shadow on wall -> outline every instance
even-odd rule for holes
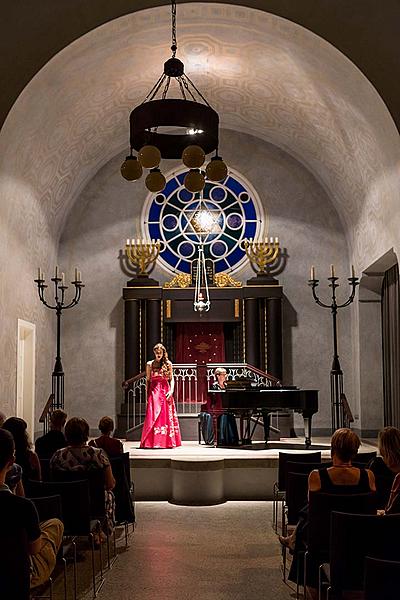
[[[124,372],[123,357],[123,325],[124,321],[123,314],[123,300],[121,296],[116,304],[110,314],[110,327],[115,329],[115,375],[115,414],[119,414],[121,404],[123,400],[123,394],[121,385],[124,378],[123,376]]]

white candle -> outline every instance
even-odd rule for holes
[[[274,239],[273,241],[273,237],[270,237],[270,243],[272,246]]]
[[[279,240],[278,241],[278,237],[275,237],[275,244],[278,244]]]
[[[56,265],[55,276],[55,278],[58,278],[58,265]]]
[[[65,286],[65,275],[63,271],[61,274],[61,282],[62,286]]]
[[[334,266],[332,263],[330,266],[331,273],[331,277],[335,277],[335,271]]]
[[[129,246],[130,244],[130,239],[127,239],[126,241],[126,245]]]
[[[352,265],[351,268],[352,278],[355,278],[355,272],[354,265]]]
[[[311,266],[310,275],[310,279],[313,280],[315,279],[315,269],[313,265]]]

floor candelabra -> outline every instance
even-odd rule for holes
[[[319,284],[319,280],[315,278],[315,270],[313,265],[311,269],[310,279],[307,284],[312,288],[313,298],[320,307],[331,309],[333,329],[333,358],[330,376],[331,411],[332,423],[332,433],[337,429],[344,426],[344,414],[342,397],[343,391],[343,372],[340,365],[338,353],[337,330],[337,315],[338,309],[348,306],[353,302],[355,295],[356,288],[359,283],[359,279],[355,277],[354,268],[352,265],[352,275],[348,280],[351,287],[350,297],[343,303],[338,305],[336,295],[336,288],[339,287],[338,279],[335,275],[334,265],[331,265],[331,275],[328,279],[330,282],[329,286],[332,290],[332,296],[330,304],[322,302],[317,295],[316,290]]]
[[[54,304],[49,304],[45,298],[45,291],[48,286],[46,285],[43,271],[39,267],[38,272],[38,278],[34,280],[38,288],[39,297],[42,303],[48,308],[56,311],[57,321],[57,352],[52,378],[53,409],[60,408],[64,408],[64,373],[60,355],[61,337],[61,319],[62,311],[77,305],[81,297],[81,291],[84,285],[81,279],[81,273],[75,268],[75,279],[71,283],[75,288],[75,294],[73,299],[68,303],[65,302],[65,291],[69,288],[65,284],[65,277],[63,272],[60,277],[58,266],[56,266],[55,275],[51,280],[54,284]]]

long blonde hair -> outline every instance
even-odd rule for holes
[[[388,426],[379,432],[378,439],[379,451],[386,465],[390,468],[399,468],[400,464],[400,430],[394,427]]]
[[[164,345],[160,343],[157,343],[153,348],[153,352],[157,350],[162,350],[163,354],[162,357],[160,361],[160,369],[165,377],[166,376],[168,375],[170,370],[169,365],[168,353]],[[153,359],[153,366],[155,361]]]

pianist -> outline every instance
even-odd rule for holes
[[[234,415],[230,412],[218,416],[218,445],[223,445],[227,446],[238,445],[239,440],[236,422]],[[212,417],[209,411],[214,409],[221,410],[221,404],[219,395],[212,394],[213,397],[208,399],[206,410],[200,413],[200,418],[202,434],[205,443],[210,445],[214,443],[214,438],[212,421]],[[219,367],[214,370],[215,381],[211,387],[215,390],[224,390],[226,386],[227,373],[225,368]]]

